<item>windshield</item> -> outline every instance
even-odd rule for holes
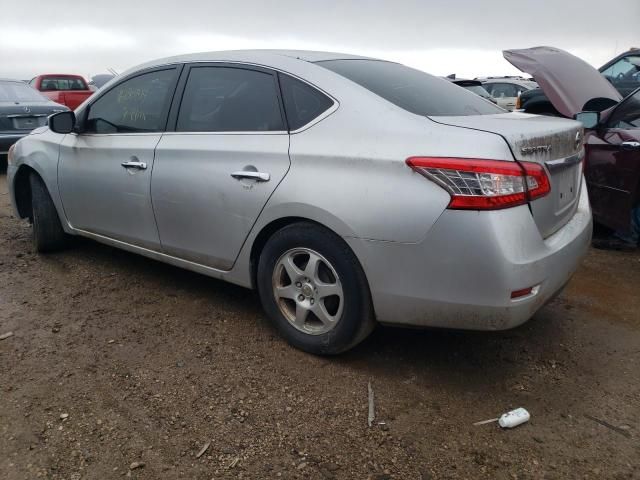
[[[20,102],[48,102],[47,98],[43,96],[30,86],[22,82],[15,81],[0,81],[0,102],[9,102],[13,103]]]
[[[611,128],[628,129],[640,129],[640,88],[627,97],[613,112],[608,122],[608,126]]]
[[[326,68],[358,84],[383,98],[412,113],[424,116],[458,116],[483,115],[504,113],[504,110],[486,101],[474,94],[448,81],[396,63],[374,60],[330,60],[315,63]]]
[[[623,58],[602,72],[603,75],[612,81],[631,80],[638,78],[640,79],[640,55],[638,56],[631,56]]]

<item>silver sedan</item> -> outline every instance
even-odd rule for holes
[[[396,63],[340,54],[296,51],[233,51],[173,57],[148,63],[119,75],[75,111],[52,115],[48,124],[17,143],[9,153],[8,182],[17,215],[32,220],[36,250],[47,253],[65,246],[69,235],[79,235],[257,290],[269,318],[288,341],[307,352],[332,355],[353,347],[370,333],[377,323],[484,330],[507,329],[525,322],[566,284],[588,248],[591,236],[591,214],[582,171],[582,126],[574,121],[508,112],[447,81]]]

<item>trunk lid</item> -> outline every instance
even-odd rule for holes
[[[563,115],[570,118],[583,110],[588,101],[595,99],[606,99],[612,102],[609,106],[619,102],[622,98],[619,92],[602,75],[599,71],[581,59],[563,50],[551,47],[533,47],[535,48],[502,51],[504,58],[517,68],[531,75],[541,88],[556,109]]]
[[[534,162],[544,166],[551,183],[551,192],[547,195],[530,202],[530,208],[541,235],[545,238],[551,235],[564,226],[573,216],[577,208],[579,198],[582,174],[582,159],[584,155],[582,124],[572,120],[517,113],[506,113],[495,115],[444,117],[429,117],[435,121],[443,124],[493,133],[502,137],[508,144],[516,161]]]
[[[0,102],[0,131],[6,132],[21,131],[30,131],[38,127],[46,125],[47,117],[53,113],[67,110],[66,107],[50,102]]]

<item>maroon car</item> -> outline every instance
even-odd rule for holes
[[[528,49],[503,51],[504,57],[517,68],[532,75],[558,112],[564,116],[581,120],[585,126],[586,165],[585,172],[594,218],[597,222],[618,231],[629,232],[632,227],[632,213],[640,208],[640,89],[636,90],[623,99],[618,91],[592,66],[565,51],[550,47],[535,47]]]

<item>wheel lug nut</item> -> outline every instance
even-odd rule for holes
[[[299,295],[298,298],[299,301],[303,301],[304,299],[304,295]]]
[[[314,300],[315,299],[311,298],[310,301],[310,302],[313,306],[314,303]]]
[[[301,288],[302,285],[301,282],[296,282],[296,284],[295,284],[297,288]]]

